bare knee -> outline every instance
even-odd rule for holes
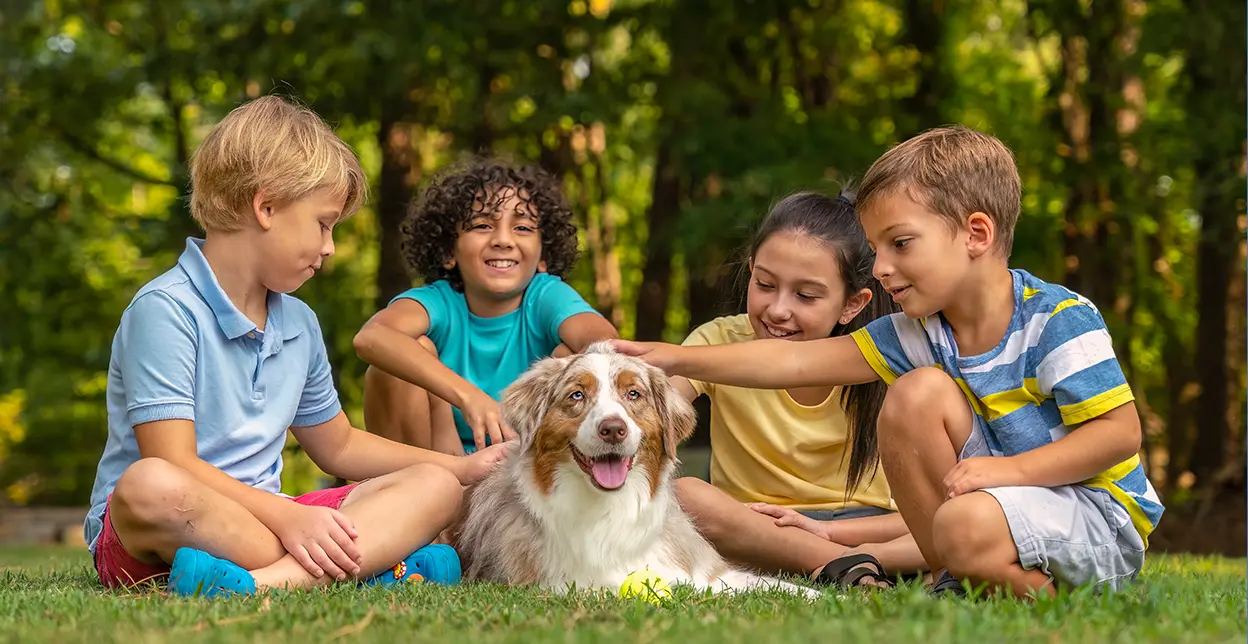
[[[965,414],[969,423],[969,409],[961,391],[949,375],[935,367],[923,367],[904,374],[889,387],[879,413],[878,426],[881,438],[897,437],[924,427],[917,419],[939,418],[943,414]]]
[[[425,512],[434,512],[441,523],[449,522],[461,509],[464,499],[463,487],[457,477],[445,468],[430,464],[418,464],[393,473],[392,486],[402,488],[404,497],[410,499],[426,499],[429,505]]]
[[[954,577],[983,579],[993,577],[993,569],[1008,565],[1017,557],[1001,554],[1007,540],[1012,548],[1011,536],[1000,505],[990,494],[983,492],[973,492],[946,501],[937,510],[933,518],[932,531],[933,546],[941,562]]]
[[[196,509],[195,480],[185,470],[165,460],[158,458],[144,458],[131,465],[120,477],[114,489],[110,503],[110,513],[115,523],[137,528],[157,528],[169,526],[187,519],[187,514]]]

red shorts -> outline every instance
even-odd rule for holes
[[[94,558],[95,566],[101,582],[104,586],[111,588],[136,585],[168,574],[171,568],[166,562],[152,563],[141,561],[129,553],[121,543],[112,525],[110,517],[111,494],[103,517],[103,527],[97,541]],[[338,509],[347,496],[359,483],[354,483],[344,486],[315,491],[293,498],[294,502],[304,505]]]

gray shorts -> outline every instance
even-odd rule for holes
[[[1026,486],[992,488],[983,490],[993,496],[1002,508],[1019,554],[1020,563],[1024,569],[1039,568],[1060,584],[1072,586],[1091,585],[1098,588],[1120,589],[1137,576],[1144,562],[1145,547],[1126,510],[1115,501],[1108,492],[1080,485],[1067,485],[1053,488]],[[981,430],[976,426],[963,448],[959,460],[991,455]]]
[[[894,514],[893,510],[872,506],[854,506],[831,510],[796,510],[802,515],[818,521],[831,521]]]

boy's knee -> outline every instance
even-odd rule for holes
[[[940,560],[953,576],[960,578],[983,578],[991,576],[991,569],[1012,563],[1014,557],[996,556],[1007,540],[1013,549],[1011,537],[1003,512],[994,497],[985,492],[974,492],[948,500],[940,506],[933,517],[932,530],[933,545]]]
[[[143,458],[131,465],[120,477],[114,489],[110,503],[110,513],[120,522],[142,526],[161,526],[175,521],[188,510],[193,509],[189,499],[193,494],[190,476],[185,470],[165,460],[158,458]]]
[[[411,488],[412,492],[410,498],[426,498],[435,499],[454,511],[458,511],[463,502],[464,493],[463,488],[458,478],[448,470],[440,466],[429,464],[417,464],[398,471],[399,479],[396,483]]]
[[[948,407],[951,401],[964,401],[962,392],[950,376],[939,369],[932,367],[923,367],[909,372],[898,378],[888,389],[880,410],[878,423],[881,433],[901,431],[919,425],[914,421],[919,418],[930,418],[932,414]]]

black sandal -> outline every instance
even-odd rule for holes
[[[966,597],[966,591],[961,580],[957,579],[945,569],[936,579],[933,583],[930,589],[930,593],[934,596],[941,596],[946,594],[950,594],[962,597]]]
[[[813,581],[818,584],[827,585],[840,588],[866,587],[891,588],[895,585],[886,575],[881,563],[873,555],[862,553],[853,555],[844,556],[833,560],[826,564]],[[869,578],[876,584],[866,584],[858,583],[865,578]]]

